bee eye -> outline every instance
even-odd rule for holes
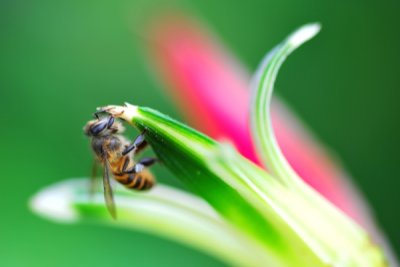
[[[99,134],[101,132],[106,128],[108,123],[106,122],[108,121],[101,121],[101,122],[97,124],[90,128],[90,133],[95,136]]]
[[[107,128],[111,128],[111,127],[113,124],[115,120],[114,117],[110,117],[107,124]]]

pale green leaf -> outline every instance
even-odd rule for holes
[[[120,227],[135,230],[140,230],[169,238],[203,251],[235,266],[262,266],[266,256],[259,246],[242,234],[234,229],[227,223],[202,199],[178,189],[163,185],[157,185],[153,190],[144,193],[127,190],[120,186],[115,186],[115,199],[117,207],[118,220],[113,220],[105,206],[103,193],[101,187],[90,197],[89,192],[89,179],[69,179],[43,189],[32,198],[30,205],[33,211],[44,217],[57,222],[68,223],[86,222],[103,224],[114,227]]]

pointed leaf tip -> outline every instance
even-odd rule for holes
[[[78,218],[76,212],[70,204],[70,202],[73,197],[73,192],[71,189],[71,181],[68,181],[56,186],[51,186],[42,190],[38,193],[30,200],[29,205],[32,211],[33,211],[41,216],[54,221],[61,222],[75,222]]]
[[[303,26],[293,33],[293,34],[288,37],[288,43],[289,43],[295,48],[296,48],[305,42],[309,40],[319,33],[321,26],[319,23],[311,23]]]

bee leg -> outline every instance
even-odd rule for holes
[[[147,158],[143,158],[137,163],[140,164],[141,164],[145,166],[145,167],[149,167],[153,165],[154,164],[159,161],[157,158],[151,157],[145,157]]]
[[[142,159],[130,169],[125,170],[124,173],[132,174],[133,173],[137,173],[141,172],[144,168],[149,167],[158,161],[158,159],[156,158],[144,158]]]
[[[125,173],[130,161],[130,158],[128,157],[126,157],[122,168],[121,171],[121,173]]]
[[[126,147],[122,153],[122,155],[126,155],[132,151],[135,150],[135,153],[139,152],[139,151],[144,149],[147,145],[147,141],[143,138],[145,138],[145,131],[144,131],[138,136],[137,136],[133,143]]]

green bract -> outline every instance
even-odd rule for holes
[[[221,144],[177,121],[152,109],[129,105],[104,107],[105,111],[129,123],[141,131],[146,130],[146,138],[164,166],[171,170],[194,194],[185,193],[179,190],[159,185],[149,193],[132,193],[120,188],[115,193],[119,219],[115,222],[111,221],[104,206],[101,192],[97,193],[93,202],[89,199],[85,184],[81,181],[71,181],[49,188],[38,194],[32,203],[36,212],[64,221],[92,219],[118,226],[139,228],[158,233],[191,245],[220,258],[231,264],[239,266],[357,266],[373,267],[385,266],[383,254],[371,241],[366,232],[299,179],[284,158],[276,142],[269,119],[270,98],[277,73],[287,55],[318,32],[319,25],[314,24],[304,26],[291,35],[270,54],[261,66],[256,76],[252,120],[253,136],[259,148],[259,155],[272,174],[268,173],[242,156],[228,144]]]

